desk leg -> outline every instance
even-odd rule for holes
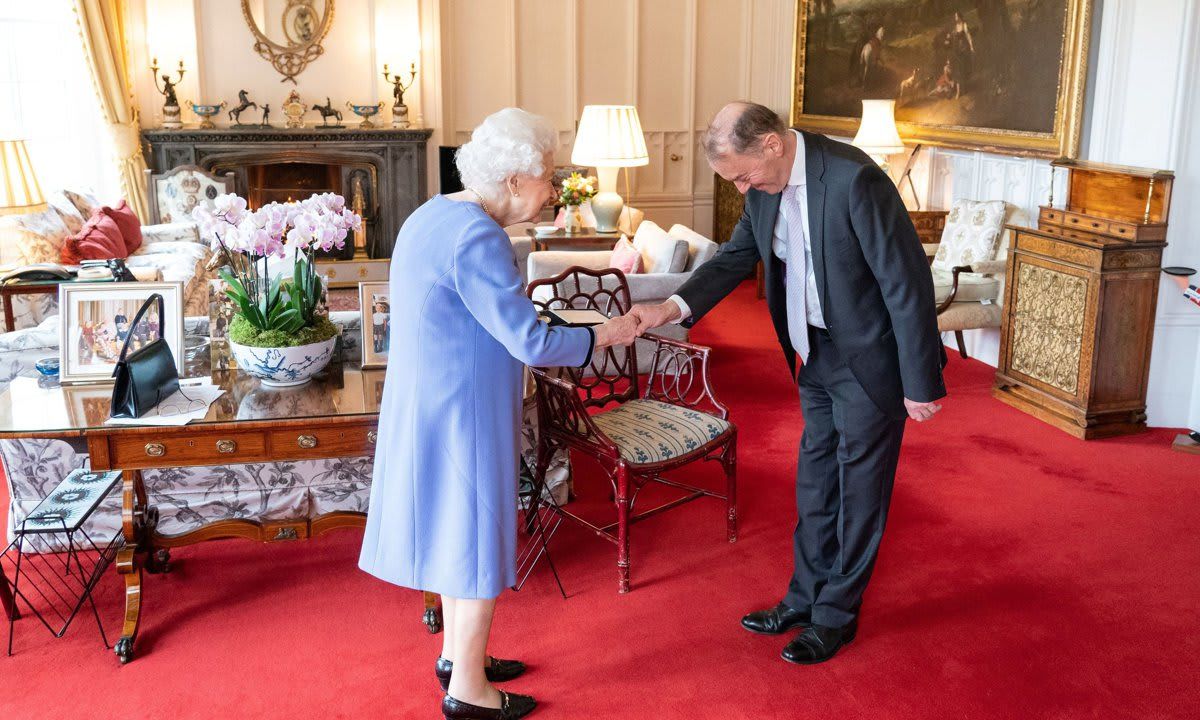
[[[442,628],[442,615],[439,595],[424,591],[423,596],[425,610],[423,620],[431,634],[435,634],[441,632]]]
[[[4,309],[4,317],[6,325],[6,331],[10,332],[15,329],[15,319],[12,304],[12,296],[6,293],[2,297]]]
[[[146,497],[140,471],[125,471],[123,478],[122,501],[122,520],[125,545],[118,553],[116,563],[117,571],[124,578],[126,603],[124,622],[121,636],[113,648],[122,664],[130,662],[134,656],[134,644],[139,629],[142,594],[142,562],[141,555],[149,549],[149,536],[153,531],[152,517],[156,513],[146,505]]]
[[[8,580],[0,566],[0,606],[3,607],[5,618],[11,620],[19,619],[19,614],[16,603],[10,588]]]

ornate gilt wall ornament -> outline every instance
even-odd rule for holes
[[[1087,296],[1087,281],[1082,277],[1030,264],[1021,264],[1018,273],[1017,295],[1013,318],[1011,368],[1016,371],[1072,395],[1078,392],[1080,358]]]
[[[276,70],[284,76],[281,82],[289,80],[296,84],[295,77],[323,53],[322,41],[331,28],[334,12],[334,0],[286,0],[286,4],[278,17],[268,17],[265,0],[242,0],[241,4],[244,18],[255,38],[254,49],[260,56],[269,61]]]

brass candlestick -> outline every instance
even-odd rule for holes
[[[406,128],[410,126],[408,118],[408,109],[404,102],[403,93],[411,88],[416,78],[415,61],[410,66],[410,76],[406,84],[398,73],[394,77],[389,73],[388,64],[383,64],[383,76],[385,80],[393,85],[394,102],[393,111],[393,128]]]
[[[153,58],[150,67],[154,79],[156,90],[165,97],[163,109],[163,127],[167,129],[177,129],[182,128],[181,113],[175,90],[176,85],[181,81],[185,73],[184,62],[180,59],[176,79],[172,82],[168,73],[161,74],[162,83],[160,87],[158,72],[159,68],[157,58]]]

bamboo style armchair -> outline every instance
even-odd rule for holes
[[[635,349],[615,346],[596,352],[587,368],[532,368],[536,385],[539,437],[534,480],[538,492],[550,457],[560,449],[576,450],[597,460],[612,485],[617,521],[599,526],[548,500],[551,510],[588,528],[617,546],[619,593],[630,591],[630,525],[703,496],[727,501],[727,535],[729,542],[736,542],[736,427],[728,419],[728,408],[715,397],[708,375],[709,348],[658,336],[648,336],[656,343],[644,394],[641,390]],[[611,317],[628,311],[631,306],[630,292],[623,273],[619,270],[572,267],[553,277],[532,281],[526,291],[539,309],[593,309]],[[722,466],[727,483],[724,494],[662,477],[666,473],[699,461],[718,461]],[[651,482],[682,490],[683,495],[653,508],[634,513],[639,492]]]

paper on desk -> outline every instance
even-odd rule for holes
[[[144,425],[158,425],[181,426],[195,420],[203,419],[207,415],[209,407],[226,391],[207,380],[196,384],[185,384],[180,390],[163,400],[154,408],[139,418],[109,418],[105,424]]]

